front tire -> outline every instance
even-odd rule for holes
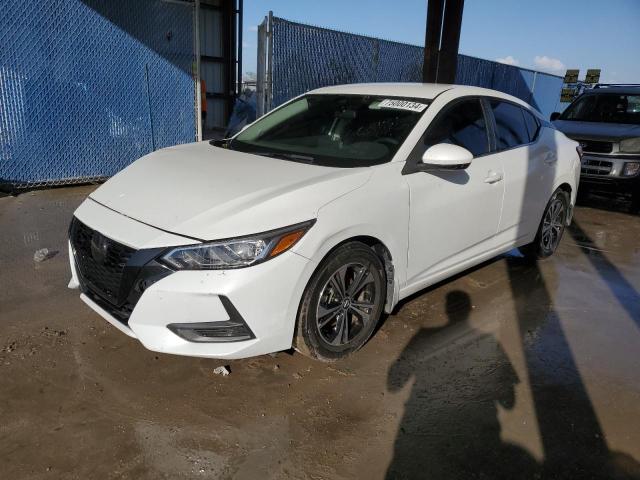
[[[295,349],[308,356],[325,361],[331,361],[347,356],[362,347],[373,333],[382,313],[386,297],[386,279],[384,267],[381,260],[370,247],[363,243],[354,241],[341,245],[324,260],[313,275],[303,295],[298,315]]]
[[[532,243],[521,248],[522,253],[527,257],[534,259],[543,259],[552,255],[556,250],[560,242],[565,229],[569,206],[570,201],[568,193],[562,190],[558,189],[553,194],[546,207],[535,238]]]

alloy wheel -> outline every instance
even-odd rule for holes
[[[337,269],[329,278],[322,289],[319,298],[316,312],[317,328],[322,340],[335,347],[347,345],[372,321],[372,317],[378,298],[374,277],[371,271],[372,264],[348,263]]]
[[[560,241],[565,225],[565,208],[564,204],[560,198],[554,198],[546,212],[543,221],[541,236],[541,242],[544,250],[552,252],[556,249]]]

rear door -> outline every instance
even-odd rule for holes
[[[495,157],[501,162],[504,173],[504,183],[505,195],[499,229],[499,240],[501,244],[518,244],[534,235],[540,221],[540,217],[546,203],[550,197],[553,179],[553,171],[557,157],[555,151],[548,146],[546,142],[539,141],[541,126],[539,121],[523,107],[514,103],[499,99],[487,98],[485,104],[492,117],[495,134]]]
[[[409,162],[418,160],[430,146],[441,143],[451,143],[464,147],[475,156],[471,164],[466,170],[422,172],[409,173],[406,177],[410,190],[410,216],[407,278],[409,286],[422,284],[426,280],[439,275],[444,276],[492,249],[499,222],[503,195],[502,168],[500,161],[490,152],[489,133],[486,114],[479,98],[475,97],[457,98],[444,106],[430,124],[421,140],[412,153]]]

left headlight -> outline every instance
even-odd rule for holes
[[[288,250],[295,245],[316,221],[312,220],[288,227],[254,235],[175,248],[160,257],[160,261],[174,270],[205,270],[242,268],[257,264],[275,257]]]

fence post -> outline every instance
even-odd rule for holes
[[[200,0],[195,0],[194,5],[194,44],[195,66],[195,76],[196,98],[196,141],[202,141],[202,109],[201,84],[200,47],[199,24]]]
[[[152,104],[150,96],[150,88],[149,71],[148,64],[145,64],[145,78],[147,98],[148,113],[150,129],[151,141],[152,151],[156,151],[154,128],[153,123]]]
[[[256,92],[257,98],[257,117],[260,117],[269,111],[271,107],[272,91],[272,83],[271,72],[273,63],[272,38],[272,27],[273,23],[272,11],[258,27],[257,70]]]
[[[264,115],[264,100],[265,78],[265,51],[266,35],[265,31],[266,27],[266,18],[258,27],[257,63],[256,82],[256,89],[257,103],[256,107],[257,111],[257,117]]]
[[[535,89],[538,72],[536,71],[534,71],[534,76],[531,89],[530,92],[529,104],[533,104]]]

